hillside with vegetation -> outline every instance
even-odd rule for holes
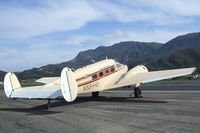
[[[7,72],[1,71],[0,72],[0,82],[3,81],[4,77],[4,76],[6,73]]]
[[[95,48],[97,49],[92,49],[80,52],[74,59],[58,64],[52,64],[44,66],[23,71],[24,72],[16,72],[17,76],[21,79],[31,79],[43,77],[48,76],[59,76],[61,71],[65,66],[76,69],[85,65],[91,64],[93,59],[93,61],[98,61],[103,59],[110,58],[114,59],[124,64],[126,64],[131,68],[139,64],[143,64],[150,70],[158,70],[178,68],[191,67],[196,66],[200,71],[200,64],[199,66],[200,58],[200,32],[196,33],[192,33],[184,35],[179,36],[171,40],[164,44],[153,42],[138,42],[132,41],[122,42],[115,44],[111,46],[102,46]],[[0,72],[0,79],[2,80],[6,72]]]

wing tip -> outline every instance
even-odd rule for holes
[[[193,69],[192,73],[196,72],[197,71],[197,67],[193,67]]]

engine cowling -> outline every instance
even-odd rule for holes
[[[123,80],[123,81],[127,81],[125,80],[133,76],[134,75],[138,74],[139,73],[143,73],[148,72],[148,69],[143,65],[139,65],[129,70],[126,74]],[[140,86],[138,85],[140,84],[136,85],[136,86]]]
[[[143,65],[139,65],[129,70],[126,75],[127,76],[140,73],[147,72],[148,72],[148,69]]]

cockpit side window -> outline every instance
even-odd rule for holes
[[[118,62],[116,64],[117,68],[124,66]]]

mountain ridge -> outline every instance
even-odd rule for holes
[[[62,69],[66,66],[76,69],[80,67],[90,64],[92,60],[98,61],[107,58],[117,59],[120,63],[127,64],[131,68],[139,64],[143,64],[150,70],[154,70],[169,69],[176,68],[191,67],[196,66],[200,69],[198,62],[200,62],[200,32],[194,32],[196,33],[191,33],[179,36],[176,37],[163,44],[164,43],[150,42],[126,41],[117,43],[110,46],[100,46],[94,49],[91,49],[84,51],[79,52],[77,56],[72,60],[56,64],[51,64],[37,68],[33,68],[22,72],[16,72],[17,76],[21,79],[28,79],[39,78],[47,76],[59,76]],[[0,75],[0,79],[3,79],[3,75]],[[4,74],[6,73],[1,73]]]

